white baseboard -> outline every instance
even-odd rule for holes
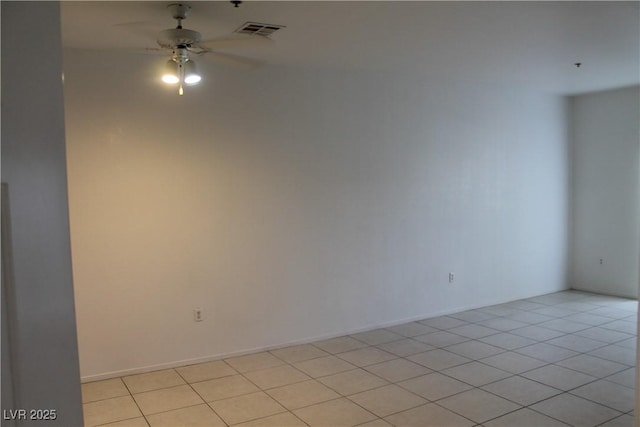
[[[138,374],[159,370],[168,369],[224,359],[297,345],[301,345],[342,336],[359,333],[381,328],[390,327],[402,324],[465,311],[488,306],[485,304],[477,304],[475,305],[463,306],[451,309],[432,312],[425,314],[378,324],[373,324],[360,328],[315,336],[268,346],[259,347],[189,359],[179,360],[160,364],[137,367],[130,369],[108,372],[80,377],[82,383],[97,381]],[[518,300],[508,299],[506,300],[499,300],[491,305],[502,304]],[[540,295],[533,295],[522,299],[535,297]]]

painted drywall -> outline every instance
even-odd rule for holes
[[[639,160],[640,152],[640,91],[638,86],[571,97],[571,136],[573,147],[573,199],[574,207],[572,265],[571,284],[576,289],[628,297],[637,297],[639,280],[640,238]]]
[[[11,246],[2,249],[11,253],[10,281],[12,300],[7,302],[11,309],[11,353],[16,356],[12,361],[13,372],[2,372],[2,376],[12,378],[14,407],[2,409],[38,409],[55,411],[55,419],[43,420],[29,418],[20,421],[18,425],[77,426],[83,425],[80,385],[80,377],[74,307],[67,193],[62,80],[62,55],[60,37],[59,6],[57,2],[2,2],[2,123],[2,181],[8,188]]]
[[[568,271],[569,169],[565,99],[515,88],[450,81],[411,79],[401,75],[266,66],[253,72],[209,66],[202,85],[180,96],[160,84],[148,56],[69,51],[65,53],[65,87],[72,242],[82,377],[88,380],[311,340],[408,320],[566,289]],[[202,307],[205,321],[193,322],[193,307]],[[455,272],[455,284],[448,284],[449,272]]]

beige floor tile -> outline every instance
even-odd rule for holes
[[[467,419],[435,404],[430,403],[392,415],[386,418],[394,427],[420,427],[424,426],[453,427],[468,427],[475,424]]]
[[[587,313],[577,313],[577,314],[566,316],[565,319],[577,322],[586,324],[592,326],[597,326],[602,324],[611,322],[612,319],[607,317],[594,315]]]
[[[449,329],[467,324],[465,321],[451,317],[447,316],[441,316],[439,317],[431,318],[419,321],[419,323],[423,324],[439,329],[444,330]]]
[[[472,386],[447,376],[435,372],[430,374],[400,382],[398,385],[431,401],[435,401],[470,389]]]
[[[589,326],[585,324],[574,322],[565,319],[559,318],[561,319],[555,319],[545,322],[539,324],[539,326],[558,331],[568,333],[572,333],[589,328]]]
[[[86,383],[82,384],[82,397],[83,403],[86,403],[115,397],[128,396],[130,393],[120,378],[114,378],[116,379],[111,379]]]
[[[144,417],[137,417],[139,418],[134,418],[107,424],[101,424],[100,427],[150,427]]]
[[[226,427],[226,425],[207,404],[203,404],[170,411],[147,416],[147,419],[151,427],[174,427],[178,426],[183,427]]]
[[[362,369],[356,369],[320,378],[318,380],[332,389],[345,396],[351,395],[357,393],[386,385],[389,383],[387,381],[372,374]]]
[[[448,316],[463,320],[467,322],[477,322],[485,320],[496,317],[495,315],[494,315],[477,310],[469,310],[465,311],[451,314]]]
[[[186,366],[175,369],[188,383],[192,383],[237,374],[237,372],[224,361],[213,361],[204,363]]]
[[[503,331],[507,331],[524,327],[528,326],[529,324],[524,322],[518,321],[512,318],[498,317],[499,318],[490,319],[483,321],[479,322],[479,325],[491,328],[496,330]],[[516,314],[517,312],[511,313]]]
[[[286,412],[285,408],[272,398],[263,392],[259,392],[217,401],[210,403],[210,405],[228,425],[236,424],[256,419],[262,418],[279,413]]]
[[[556,318],[565,317],[572,314],[576,314],[578,312],[565,309],[555,306],[551,306],[547,307],[533,310],[531,312],[535,314],[539,314],[551,317],[553,318],[550,320],[555,320]],[[545,321],[540,323],[546,323]]]
[[[208,402],[219,400],[259,391],[258,387],[245,378],[241,375],[235,375],[233,376],[225,377],[192,384],[192,386],[203,399]]]
[[[236,424],[232,427],[306,427],[307,425],[294,415],[288,411],[284,413],[278,414],[263,418],[246,422],[247,423]]]
[[[470,362],[470,359],[442,349],[436,349],[417,354],[407,357],[407,359],[426,367],[437,371]]]
[[[590,311],[591,314],[599,315],[607,317],[611,317],[613,319],[622,319],[634,314],[634,312],[621,309],[614,306],[607,307],[602,307],[598,309]],[[606,323],[603,327],[608,326]]]
[[[596,378],[573,370],[554,365],[549,365],[521,374],[522,376],[558,389],[566,391],[596,380]]]
[[[385,421],[381,419],[378,419],[373,421],[367,422],[363,424],[360,424],[356,427],[393,427],[392,425]]]
[[[432,372],[430,369],[405,359],[396,359],[368,366],[367,365],[364,369],[382,378],[391,382],[397,382],[427,374]]]
[[[479,389],[473,389],[438,401],[438,404],[452,411],[476,422],[481,423],[506,414],[521,408],[521,406],[512,402]]]
[[[379,388],[363,392],[350,396],[348,398],[381,418],[392,414],[425,404],[428,402],[424,399],[395,385],[388,385]]]
[[[626,370],[619,372],[618,373],[605,378],[608,381],[612,382],[631,388],[636,388],[636,368],[631,368]]]
[[[345,398],[341,398],[298,409],[293,413],[301,419],[311,427],[352,427],[366,422],[376,420],[376,416]]]
[[[636,427],[635,419],[634,416],[628,415],[625,414],[612,420],[600,425],[599,427]]]
[[[395,341],[378,345],[376,347],[400,357],[405,357],[430,350],[436,349],[434,347],[425,343],[409,338],[399,340]]]
[[[368,347],[359,349],[339,354],[338,357],[351,363],[356,366],[362,367],[365,366],[386,361],[397,358],[397,356],[374,347]]]
[[[264,369],[279,366],[284,364],[284,362],[268,352],[259,353],[236,357],[224,360],[239,372],[243,373],[255,370]]]
[[[559,390],[531,380],[518,376],[514,376],[481,387],[487,391],[505,398],[521,405],[527,406],[561,393]]]
[[[421,342],[431,345],[435,347],[444,347],[455,344],[463,342],[470,339],[459,335],[442,330],[439,331],[430,333],[414,337],[413,338]]]
[[[601,325],[600,327],[608,330],[612,330],[630,335],[637,336],[637,312],[636,315],[623,319]],[[621,335],[614,335],[616,340]],[[608,340],[610,343],[611,339]]]
[[[84,418],[85,427],[90,427],[108,423],[142,416],[142,414],[131,396],[125,396],[121,397],[117,397],[84,404],[83,406]]]
[[[555,364],[561,366],[575,370],[598,378],[602,378],[625,370],[626,366],[615,362],[587,355],[588,354],[583,354],[557,362]]]
[[[185,385],[156,390],[132,395],[145,416],[156,413],[197,405],[204,402],[190,386]]]
[[[510,308],[520,310],[532,310],[545,307],[545,305],[537,303],[527,301],[523,300],[517,300],[519,301],[515,301],[504,304],[504,305],[509,307]]]
[[[622,414],[612,409],[567,393],[564,393],[533,405],[531,409],[574,426],[587,427],[597,426]]]
[[[432,332],[436,332],[438,329],[431,327],[421,323],[416,322],[412,322],[387,328],[387,330],[401,335],[407,337],[412,337],[426,334]]]
[[[479,341],[493,345],[508,350],[512,350],[534,344],[536,343],[536,341],[522,336],[516,335],[509,333],[504,332],[495,335],[491,335],[480,339]]]
[[[568,427],[566,424],[526,408],[524,408],[495,419],[484,424],[485,427],[515,427],[513,426],[522,427]]]
[[[545,343],[568,349],[582,353],[590,351],[606,346],[607,344],[601,341],[583,337],[576,334],[569,334],[564,336],[552,339]]]
[[[489,365],[508,372],[516,374],[524,372],[546,365],[548,363],[528,356],[513,352],[505,352],[503,353],[480,360],[484,364]]]
[[[548,362],[553,363],[578,355],[579,353],[571,350],[543,343],[540,343],[516,349],[515,352]]]
[[[634,366],[636,363],[636,350],[631,348],[626,348],[615,345],[612,345],[604,347],[595,350],[589,353],[590,355],[603,358],[609,360],[629,366]]]
[[[444,370],[442,373],[477,387],[511,376],[511,374],[496,368],[477,362],[472,362]]]
[[[504,352],[504,349],[482,342],[474,340],[464,342],[446,347],[446,350],[468,358],[474,360],[482,359],[491,356]]]
[[[491,314],[495,316],[506,316],[514,314],[518,312],[518,310],[514,308],[507,305],[507,303],[502,303],[504,304],[500,304],[482,307],[476,310],[481,312]],[[484,321],[478,321],[478,323],[483,323]]]
[[[629,339],[618,342],[615,343],[616,346],[620,346],[624,348],[632,349],[636,349],[637,345],[637,337],[633,336],[635,337]]]
[[[349,370],[356,368],[357,367],[335,356],[328,356],[324,357],[313,359],[293,364],[293,366],[314,378],[316,378]]]
[[[244,374],[247,378],[263,390],[278,387],[303,381],[310,379],[309,376],[289,365],[284,365],[282,366],[255,371]]]
[[[341,396],[337,393],[316,380],[310,380],[302,382],[273,389],[267,391],[268,394],[275,399],[289,410],[298,409],[303,407],[338,398]]]
[[[622,341],[634,337],[631,334],[617,331],[605,328],[594,327],[594,328],[584,330],[580,331],[575,334],[584,337],[609,343],[614,343]],[[623,324],[627,324],[627,322],[622,322]],[[636,326],[634,323],[633,325],[634,329]]]
[[[562,332],[538,326],[539,325],[532,325],[526,327],[510,331],[510,333],[528,338],[534,340],[538,341],[542,341],[554,338],[565,334]]]
[[[306,344],[304,345],[300,345],[283,348],[271,351],[272,354],[288,363],[293,363],[330,355],[328,353],[310,344]]]
[[[607,381],[600,380],[595,382],[588,384],[573,390],[571,390],[571,394],[593,401],[622,412],[628,412],[634,409],[635,399],[635,393],[633,389],[625,387],[621,385]]]
[[[333,354],[345,352],[361,348],[367,347],[367,344],[364,343],[348,336],[344,336],[321,341],[312,343],[313,345],[329,353]]]
[[[469,324],[471,325],[466,325],[455,328],[450,329],[449,332],[469,338],[476,339],[499,333],[501,331],[494,329],[475,324]]]
[[[366,343],[370,345],[375,345],[393,341],[398,340],[404,338],[404,336],[390,331],[386,329],[377,329],[369,331],[353,334],[349,335],[353,338]]]
[[[176,371],[172,369],[152,372],[123,377],[122,379],[132,394],[140,393],[185,384],[185,382]]]

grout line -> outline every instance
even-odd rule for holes
[[[123,383],[129,394],[129,395],[138,409],[144,420],[147,424],[147,425],[151,425],[150,424],[135,398],[133,396],[129,387],[124,380],[123,377],[120,377],[121,382]]]
[[[137,417],[133,417],[119,420],[115,421],[111,421],[106,423],[100,424],[93,426],[86,426],[89,427],[97,427],[108,426],[114,423],[118,423],[122,422],[139,418],[142,418],[147,425],[148,426],[150,425],[144,416],[144,415]]]
[[[216,412],[214,408],[213,408],[210,403],[212,402],[206,402],[205,400],[205,405],[220,419],[224,425],[228,427],[229,425],[222,417],[221,415]]]
[[[147,415],[142,415],[146,418],[145,419],[148,417],[166,413],[185,409],[203,405],[207,405],[207,402],[202,402],[200,403],[192,404],[185,406],[168,410],[165,410],[157,412],[152,413]]]
[[[433,403],[447,411],[451,412],[459,416],[469,420],[475,424],[473,425],[482,424],[466,416],[459,413],[454,410],[448,408],[437,402],[440,402],[438,401],[433,402]],[[442,400],[441,398],[440,401]]]

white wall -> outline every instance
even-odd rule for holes
[[[9,250],[12,259],[11,268],[2,272],[12,290],[12,298],[7,303],[11,320],[11,348],[13,372],[2,371],[3,382],[10,377],[13,382],[14,408],[4,406],[7,402],[3,399],[3,409],[53,409],[57,411],[57,419],[53,421],[30,420],[22,421],[18,425],[79,426],[83,424],[74,307],[68,212],[62,82],[62,56],[60,40],[59,6],[57,2],[2,2],[2,182],[8,185],[9,198],[11,247],[3,246],[4,256]],[[3,245],[8,242],[3,234]]]
[[[565,101],[562,97],[503,87],[411,79],[405,76],[268,66],[252,72],[210,67],[205,84],[181,97],[158,84],[148,58],[68,51],[65,58],[70,207],[82,378],[92,379],[302,341],[565,289],[568,263],[569,180]],[[192,308],[203,307],[205,322],[193,322]],[[448,272],[455,272],[456,284],[448,285]]]
[[[574,222],[571,283],[573,288],[627,297],[638,297],[640,245],[639,157],[640,153],[640,91],[637,86],[629,88],[571,97],[571,122],[574,165]]]

